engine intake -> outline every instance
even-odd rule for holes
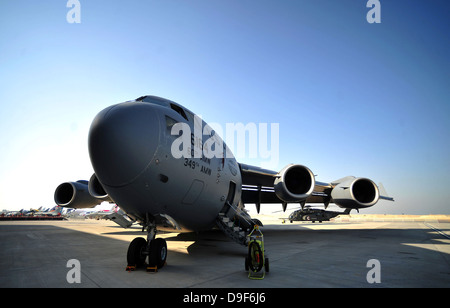
[[[76,182],[66,182],[59,185],[55,190],[54,199],[57,205],[64,207],[75,208],[92,208],[99,204],[104,200],[98,199],[90,195],[88,188],[88,182],[81,180]]]
[[[91,177],[89,181],[88,188],[90,195],[96,198],[101,199],[104,201],[112,202],[112,200],[109,196],[107,192],[105,190],[103,186],[98,179],[95,173],[91,176]]]
[[[351,208],[355,209],[362,208],[366,208],[372,206],[378,202],[379,198],[379,192],[378,188],[374,182],[367,178],[363,178],[347,177],[345,180],[336,185],[332,191],[331,196],[336,204],[341,207],[346,208]]]
[[[309,168],[302,165],[295,165],[291,164],[282,169],[277,175],[277,177],[274,182],[274,186],[275,192],[279,199],[286,202],[298,202],[306,200],[310,196],[313,191],[315,184],[315,179],[314,175]]]

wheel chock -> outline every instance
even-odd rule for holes
[[[156,273],[158,270],[157,266],[151,267],[153,266],[147,266],[146,270],[147,272],[151,272]]]
[[[135,270],[136,268],[136,266],[130,265],[129,264],[126,268],[126,271],[130,272]]]
[[[147,265],[146,270],[147,272],[151,272],[155,273],[158,272],[158,267],[156,266],[151,266]],[[167,261],[166,263],[165,261],[163,266],[167,264]]]

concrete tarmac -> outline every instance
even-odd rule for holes
[[[160,233],[156,236],[167,239],[168,251],[167,265],[156,273],[148,273],[143,269],[130,272],[125,271],[128,245],[136,237],[146,237],[139,227],[124,229],[109,221],[84,220],[0,222],[0,287],[60,287],[65,288],[84,287],[195,288],[261,288],[350,287],[450,287],[450,223],[437,221],[372,221],[354,220],[317,223],[282,223],[279,219],[271,217],[259,217],[263,222],[266,253],[270,260],[270,271],[263,280],[250,280],[244,268],[244,258],[247,253],[247,248],[234,243],[217,230],[200,233]],[[78,259],[80,267],[80,282],[69,283],[73,268],[67,264],[70,259]],[[377,278],[379,282],[369,283],[367,277]],[[375,266],[368,261],[374,259],[380,262]]]

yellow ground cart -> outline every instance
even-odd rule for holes
[[[269,259],[265,255],[264,244],[264,240],[263,235],[258,225],[255,225],[253,230],[247,235],[248,239],[248,254],[245,259],[245,270],[249,272],[248,278],[252,279],[264,279],[266,272],[269,272]]]

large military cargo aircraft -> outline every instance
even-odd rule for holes
[[[141,224],[148,233],[147,239],[137,238],[130,243],[127,254],[128,266],[141,266],[148,260],[149,265],[163,268],[167,255],[167,246],[164,239],[156,238],[157,228],[163,227],[178,230],[202,231],[217,227],[237,243],[246,244],[246,236],[259,221],[251,218],[244,208],[245,203],[256,204],[257,211],[263,203],[281,203],[285,210],[288,203],[322,203],[327,207],[330,202],[346,209],[359,209],[373,206],[381,199],[394,200],[381,194],[379,188],[372,180],[366,178],[346,177],[330,183],[317,182],[313,172],[305,166],[296,164],[288,165],[278,172],[238,163],[225,143],[206,123],[185,107],[172,101],[154,96],[143,96],[138,99],[110,106],[99,113],[91,124],[88,143],[90,159],[95,172],[88,181],[66,182],[57,187],[54,195],[55,201],[59,206],[74,208],[91,208],[104,201],[115,202],[132,220]]]

